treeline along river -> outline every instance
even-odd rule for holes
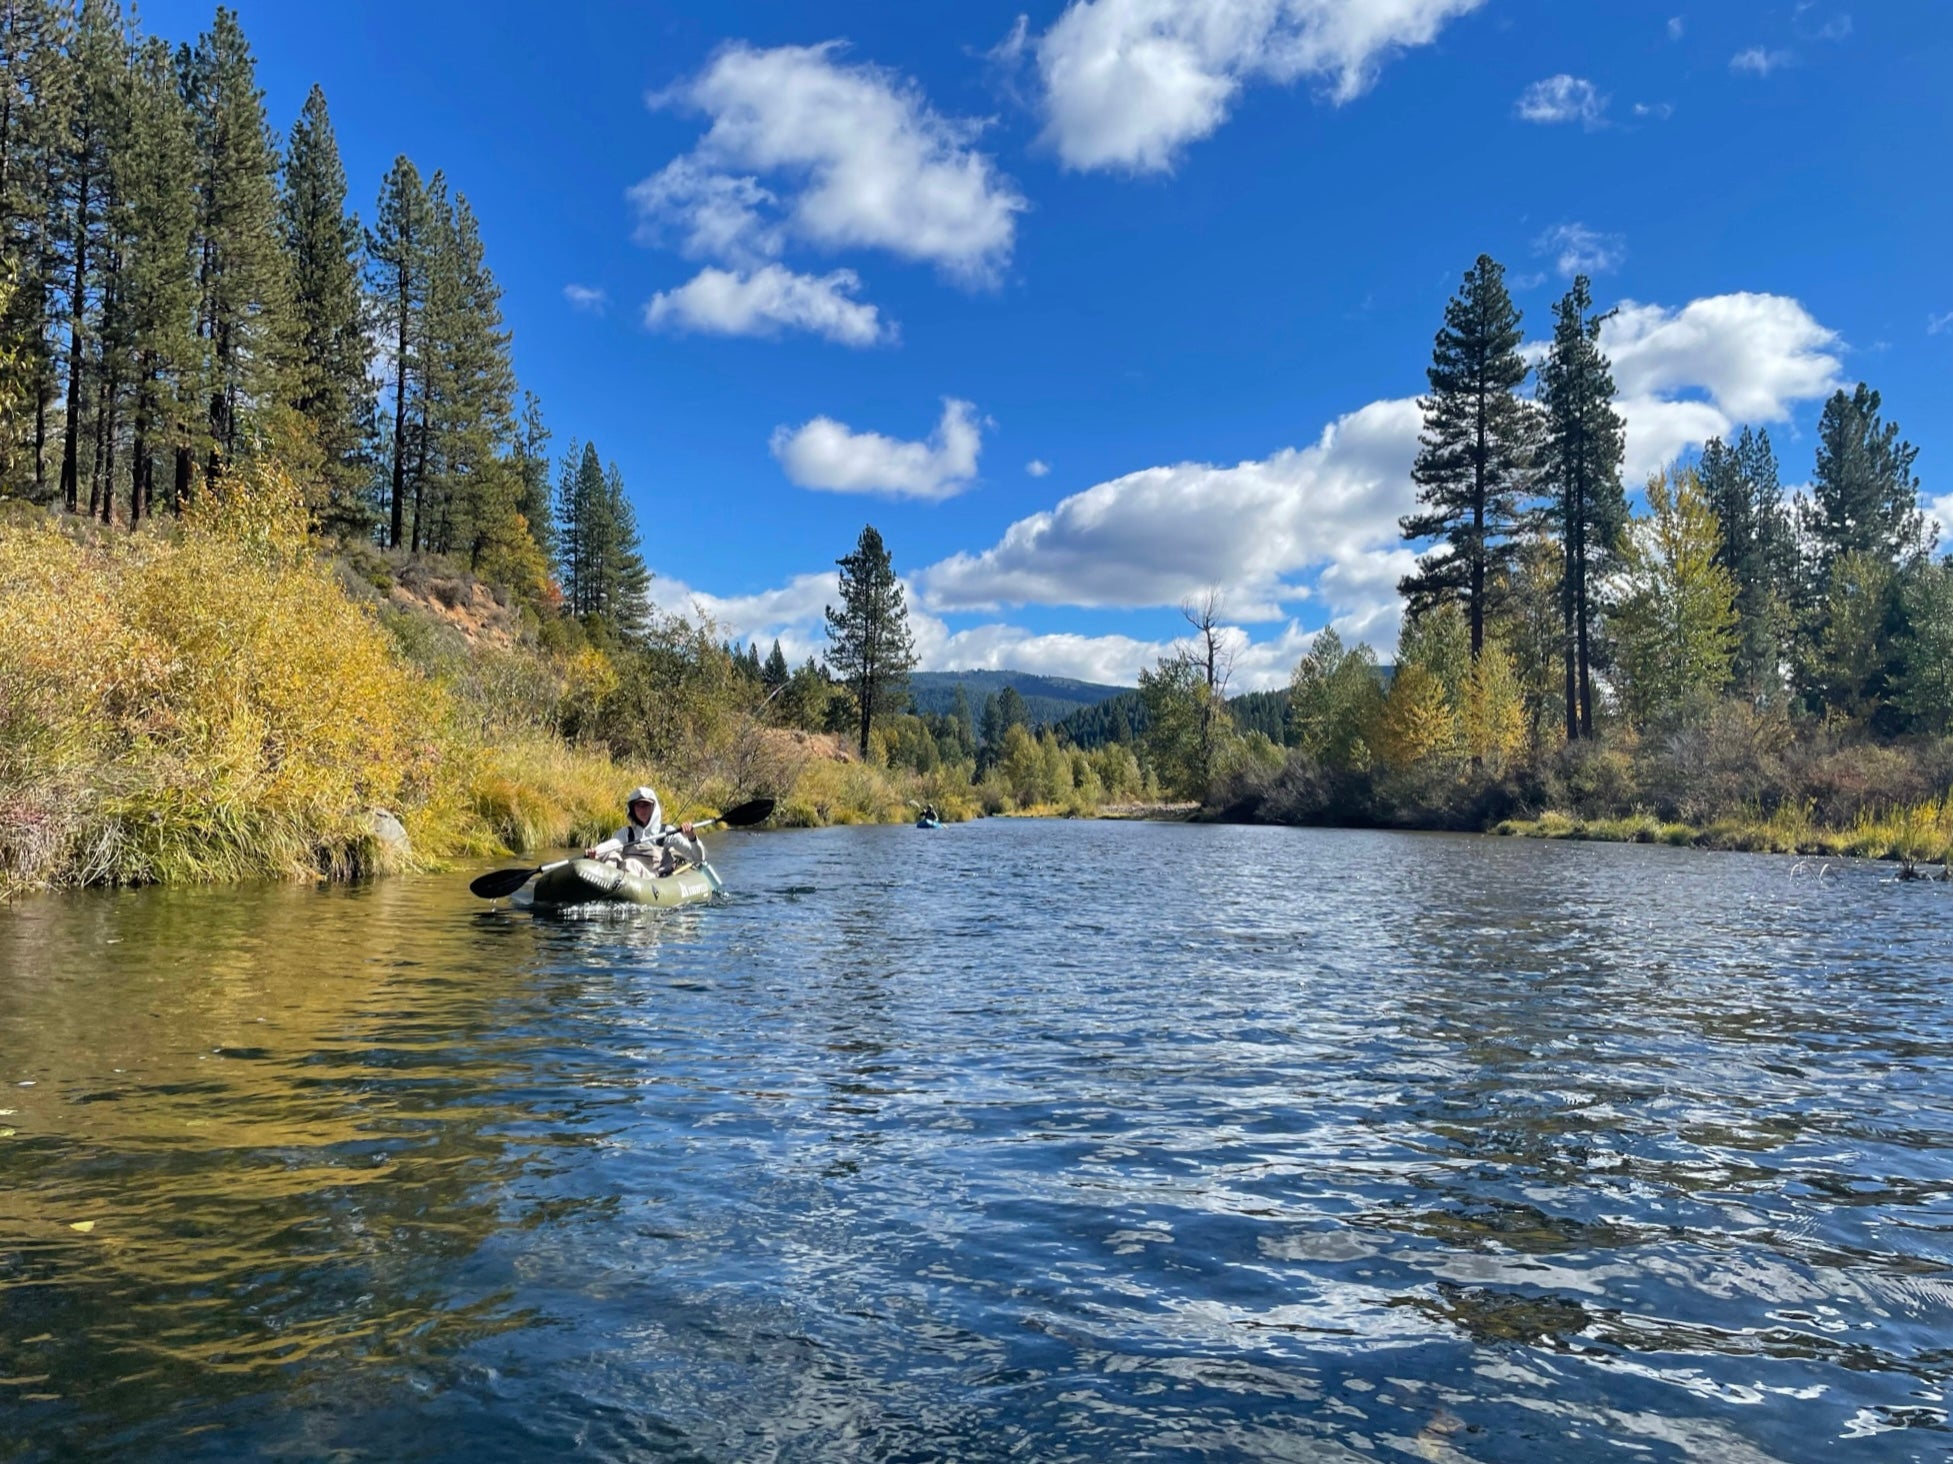
[[[1279,829],[994,820],[933,833],[886,828],[720,838],[723,905],[554,921],[469,900],[465,873],[338,888],[178,889],[31,899],[0,917],[0,1459],[679,1459],[1942,1460],[1948,1453],[1946,1382],[1953,1365],[1953,892],[1872,869],[1657,848]]]

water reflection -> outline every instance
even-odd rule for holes
[[[0,1458],[326,1456],[425,1458],[1430,1458],[1942,1458],[1953,1294],[1945,890],[1884,884],[1875,870],[1799,883],[1783,861],[1640,849],[1300,831],[1013,823],[727,839],[720,864],[735,895],[715,906],[549,920],[468,900],[463,877],[337,889],[158,892],[27,902],[0,917]]]

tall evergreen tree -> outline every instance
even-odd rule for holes
[[[288,283],[278,215],[278,151],[267,122],[254,61],[234,11],[220,5],[211,28],[180,62],[184,93],[193,117],[198,158],[196,242],[200,291],[197,332],[204,346],[204,384],[208,402],[204,475],[210,481],[247,446],[248,417],[265,421],[282,399],[281,371],[289,359]],[[187,462],[179,457],[179,488],[188,492]]]
[[[392,401],[386,447],[389,463],[388,546],[399,547],[405,531],[405,508],[414,435],[410,408],[416,403],[424,374],[420,329],[428,298],[431,233],[427,192],[414,164],[405,155],[398,157],[382,186],[373,227],[366,233],[368,286],[372,292],[386,352],[386,392]]]
[[[1782,496],[1776,459],[1767,433],[1744,426],[1733,447],[1714,437],[1704,446],[1698,471],[1705,501],[1717,523],[1720,536],[1715,561],[1730,574],[1736,590],[1738,637],[1732,671],[1734,682],[1752,697],[1768,698],[1780,689],[1795,586],[1796,552],[1794,530]]]
[[[438,195],[425,332],[428,363],[425,524],[417,495],[415,535],[416,545],[442,552],[463,552],[476,564],[486,547],[512,537],[522,486],[512,461],[503,461],[501,449],[516,435],[512,400],[515,386],[509,334],[503,327],[500,288],[488,267],[478,225],[465,197],[457,194],[452,203]]]
[[[543,417],[541,403],[533,392],[525,392],[523,409],[512,447],[513,464],[518,482],[517,506],[544,561],[553,567],[556,554],[556,537],[552,510],[547,447],[551,435]]]
[[[1406,540],[1442,540],[1399,585],[1413,617],[1445,601],[1461,604],[1469,622],[1471,655],[1475,660],[1483,648],[1488,611],[1508,578],[1509,545],[1538,438],[1537,410],[1515,393],[1530,371],[1518,350],[1523,338],[1519,312],[1506,290],[1503,266],[1482,253],[1448,305],[1427,374],[1431,392],[1421,403],[1424,425],[1413,473],[1423,511],[1403,518],[1399,524]]]
[[[192,327],[197,284],[190,263],[196,199],[183,185],[195,166],[189,117],[178,91],[168,46],[154,37],[141,45],[129,73],[125,126],[119,135],[114,168],[119,213],[114,226],[121,263],[116,319],[110,333],[128,367],[131,428],[127,506],[131,527],[153,511],[157,457],[185,443],[185,418],[194,409],[197,357]]]
[[[648,616],[647,593],[651,577],[643,561],[634,516],[617,465],[605,469],[594,443],[584,443],[579,454],[573,442],[559,481],[559,542],[565,595],[570,614],[587,621],[598,621],[610,632],[626,635],[640,633]]]
[[[1592,589],[1614,560],[1627,515],[1620,475],[1625,443],[1624,423],[1613,407],[1614,387],[1610,364],[1597,343],[1606,316],[1593,316],[1589,278],[1581,275],[1555,307],[1555,329],[1550,353],[1540,370],[1540,396],[1546,419],[1542,456],[1542,485],[1548,492],[1547,514],[1560,533],[1563,552],[1562,606],[1566,735],[1569,741],[1593,735],[1592,672],[1598,600]]]
[[[1919,483],[1912,470],[1918,449],[1900,438],[1898,425],[1881,420],[1881,395],[1861,382],[1849,396],[1841,389],[1827,401],[1818,428],[1819,445],[1809,498],[1805,504],[1801,523],[1811,554],[1811,577],[1816,584],[1827,584],[1834,560],[1849,553],[1872,554],[1896,566],[1931,550],[1934,535],[1918,505]]]
[[[871,526],[864,526],[854,551],[838,560],[840,606],[827,605],[828,663],[852,694],[856,706],[859,750],[864,759],[868,755],[872,725],[877,714],[899,710],[916,656],[906,613],[905,595],[880,534]]]
[[[282,235],[290,272],[292,350],[290,400],[317,452],[327,498],[320,517],[330,530],[345,537],[371,533],[369,465],[364,461],[371,393],[367,374],[371,353],[364,327],[364,303],[360,283],[360,225],[347,211],[347,185],[323,91],[314,84],[290,135],[285,161],[281,207]]]
[[[635,515],[625,491],[624,482],[618,466],[613,462],[605,469],[599,529],[602,553],[599,602],[596,610],[613,630],[623,635],[642,635],[650,616],[648,593],[652,577],[643,559]]]
[[[37,500],[46,494],[48,418],[58,383],[57,352],[50,334],[56,323],[57,268],[54,224],[58,221],[62,154],[69,131],[73,76],[68,57],[72,7],[57,0],[0,0],[0,270],[10,291],[0,321],[0,467],[8,484],[30,484]]]
[[[769,694],[776,693],[786,685],[791,673],[780,643],[776,637],[769,653],[762,666],[760,679],[763,686]]]
[[[68,125],[59,151],[58,174],[63,188],[57,203],[61,222],[54,231],[61,264],[60,288],[64,290],[68,337],[65,370],[65,416],[59,488],[67,510],[78,511],[85,424],[93,403],[90,388],[101,342],[102,313],[106,296],[108,231],[112,192],[110,156],[117,125],[126,60],[120,6],[113,0],[83,0],[70,50],[72,81]]]

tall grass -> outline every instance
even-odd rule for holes
[[[1550,810],[1533,819],[1509,819],[1495,826],[1494,833],[1512,836],[1620,842],[1659,842],[1731,851],[1838,856],[1897,861],[1909,868],[1918,864],[1946,865],[1953,860],[1953,791],[1943,798],[1862,810],[1848,825],[1827,827],[1816,822],[1809,803],[1793,805],[1739,819],[1721,819],[1701,827],[1680,823],[1665,823],[1645,813],[1619,818],[1581,819]]]

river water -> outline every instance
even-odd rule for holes
[[[1649,848],[1299,830],[999,820],[961,827],[725,836],[713,850],[731,896],[706,908],[558,920],[471,900],[463,874],[346,887],[152,891],[28,900],[0,916],[0,1459],[689,1460],[1945,1460],[1953,1450],[1946,1391],[1953,1358],[1953,891],[1870,868]]]

